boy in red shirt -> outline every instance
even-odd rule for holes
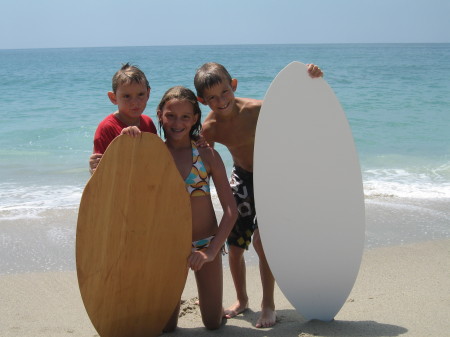
[[[156,128],[151,118],[143,113],[150,95],[150,85],[144,73],[137,67],[126,63],[114,75],[112,81],[112,91],[108,91],[108,96],[111,102],[118,106],[118,110],[106,117],[98,126],[94,136],[94,146],[93,153],[90,158],[90,170],[92,174],[98,164],[99,160],[112,140],[120,134],[123,128],[130,126],[137,126],[141,132],[150,132],[156,134]]]

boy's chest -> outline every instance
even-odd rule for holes
[[[215,137],[214,141],[222,144],[229,147],[245,146],[245,145],[254,143],[255,134],[256,130],[256,123],[247,123],[236,121],[234,122],[220,123],[216,123],[215,128]]]

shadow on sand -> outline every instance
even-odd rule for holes
[[[306,321],[294,310],[281,310],[277,311],[278,317],[276,326],[271,328],[261,329],[255,328],[255,324],[259,316],[260,312],[255,312],[251,310],[247,310],[246,312],[232,319],[225,321],[223,325],[219,330],[211,331],[207,330],[203,327],[187,328],[179,328],[173,333],[163,335],[166,336],[232,336],[259,337],[263,336],[272,337],[298,337],[319,336],[342,337],[354,337],[358,336],[373,337],[385,337],[398,336],[407,333],[407,329],[399,326],[371,321],[341,321],[337,320],[330,322],[314,321]],[[237,324],[233,324],[234,320]]]

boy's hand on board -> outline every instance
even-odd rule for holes
[[[312,64],[307,64],[307,70],[309,74],[310,77],[313,78],[323,77],[323,73],[321,69],[316,65]]]
[[[92,175],[93,173],[97,167],[103,155],[99,153],[94,153],[90,156],[89,161],[90,171]]]
[[[125,134],[130,136],[132,137],[136,137],[140,135],[141,133],[140,129],[138,127],[134,126],[130,126],[123,129],[122,128],[121,135]]]

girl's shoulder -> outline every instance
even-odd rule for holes
[[[217,164],[218,160],[221,161],[221,158],[218,152],[213,148],[209,146],[207,147],[197,147],[198,150],[203,162],[205,163],[207,167],[213,167]]]

